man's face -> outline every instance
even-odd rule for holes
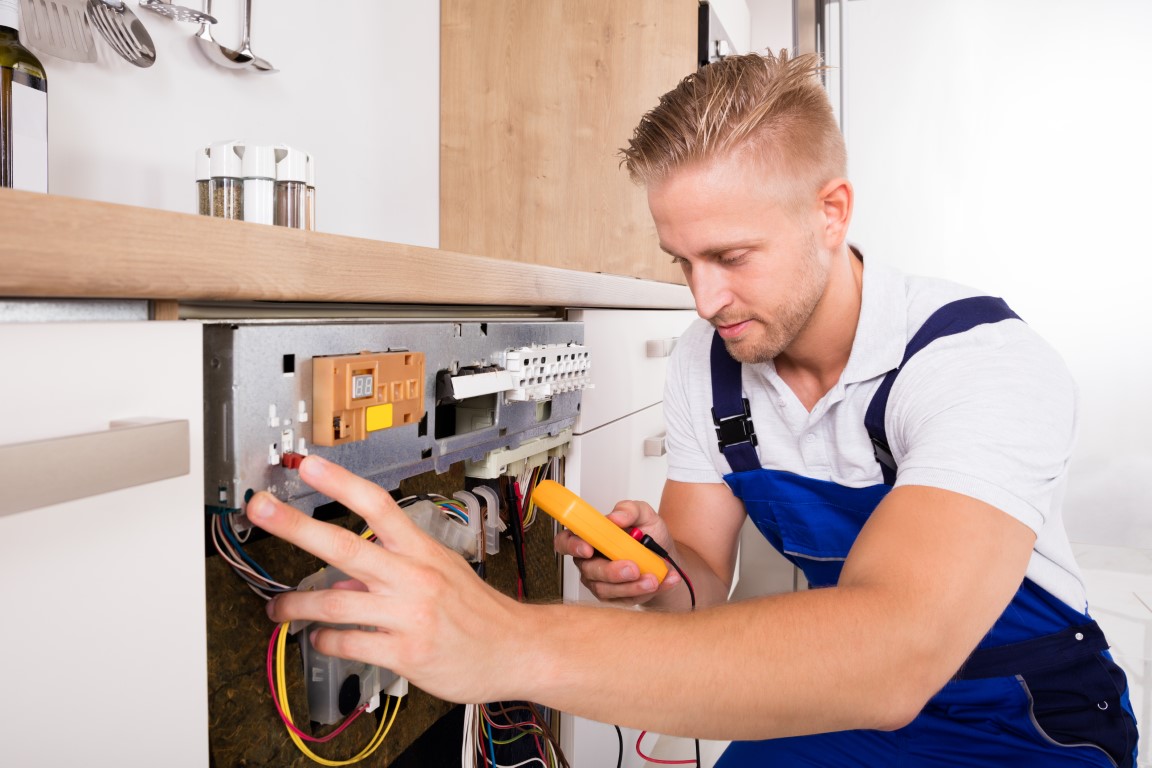
[[[734,359],[747,363],[764,363],[787,350],[804,328],[826,289],[830,255],[818,247],[816,206],[787,209],[782,202],[781,185],[770,182],[760,165],[735,156],[679,169],[648,189],[648,200],[662,247],[682,267],[699,315],[713,323]]]

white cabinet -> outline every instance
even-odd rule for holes
[[[0,528],[0,652],[6,664],[0,702],[0,732],[5,764],[32,768],[68,765],[208,766],[208,739],[202,464],[201,329],[196,323],[122,322],[0,325],[0,454],[4,459]],[[122,461],[121,430],[108,430],[111,422],[153,418],[177,428],[143,428],[136,460]],[[164,456],[174,453],[186,457],[178,470],[166,472]],[[93,482],[87,492],[79,481]]]
[[[566,484],[605,514],[621,499],[637,499],[658,506],[668,466],[662,450],[664,430],[662,397],[668,354],[679,336],[697,316],[692,311],[582,310],[570,312],[568,317],[585,322],[585,344],[591,352],[594,389],[584,391],[576,431],[566,467]],[[740,566],[733,598],[793,590],[795,569],[770,547],[750,523],[742,533]],[[617,763],[619,745],[614,726],[564,715],[560,741],[573,768],[596,768]],[[644,740],[645,753],[663,759],[688,759],[694,756],[692,740],[652,735]],[[581,585],[573,563],[565,562],[563,592],[565,601],[595,602],[595,598]],[[624,729],[623,767],[634,768],[651,765],[636,754],[635,746],[639,731]],[[725,742],[701,742],[701,757],[705,766],[712,765],[726,746]]]
[[[607,514],[619,500],[636,499],[658,506],[668,466],[662,452],[664,426],[662,400],[666,363],[676,338],[697,317],[693,311],[633,310],[570,310],[568,318],[585,322],[585,343],[591,354],[593,388],[583,392],[580,413],[566,467],[566,484],[598,510]],[[614,726],[564,714],[561,727],[561,745],[573,768],[598,768],[617,764],[619,744]],[[580,584],[578,572],[570,560],[565,561],[563,590],[565,602],[595,602],[595,598]],[[639,731],[623,729],[623,767],[636,768],[645,764],[634,751]],[[645,741],[646,748],[653,747],[655,736]]]

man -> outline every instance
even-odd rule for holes
[[[607,562],[569,533],[558,536],[557,549],[578,559],[585,583],[600,599],[664,608],[639,612],[568,606],[524,606],[487,589],[459,562],[413,530],[382,490],[312,457],[300,467],[303,479],[362,514],[382,538],[382,549],[299,515],[263,494],[248,506],[253,521],[341,567],[356,578],[339,591],[283,595],[269,606],[270,617],[374,625],[378,633],[319,630],[315,641],[320,651],[388,666],[435,694],[461,702],[525,698],[584,716],[674,734],[735,740],[720,763],[729,766],[1133,765],[1136,735],[1123,676],[1104,652],[1107,643],[1087,613],[1083,588],[1063,530],[1060,505],[1075,428],[1075,388],[1061,361],[1004,303],[956,285],[905,276],[862,257],[846,244],[854,193],[845,178],[844,148],[812,57],[734,56],[688,77],[643,119],[624,155],[631,176],[645,185],[662,248],[682,267],[702,319],[682,337],[669,368],[666,398],[670,471],[658,514],[643,502],[621,502],[612,520],[647,532],[691,578],[697,609],[688,613],[688,590],[675,574],[658,585],[628,561]],[[738,532],[746,515],[820,588],[726,605],[735,562]],[[516,642],[518,665],[491,665]]]

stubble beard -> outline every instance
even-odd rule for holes
[[[821,262],[815,240],[810,240],[807,246],[801,272],[796,282],[796,287],[779,309],[773,322],[767,321],[758,315],[747,317],[762,333],[747,333],[739,339],[724,341],[729,354],[734,360],[746,364],[762,364],[773,360],[788,348],[810,322],[827,284],[828,270],[826,264]],[[740,319],[733,318],[727,322],[721,314],[710,320],[715,325],[725,325]]]

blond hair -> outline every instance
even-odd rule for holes
[[[778,55],[753,53],[726,57],[687,76],[674,89],[661,97],[658,105],[643,116],[627,146],[619,152],[634,183],[652,185],[680,167],[744,152],[766,162],[793,194],[812,189],[846,173],[846,154],[843,140],[826,92],[817,76],[823,67],[817,54],[791,56],[783,49]]]

